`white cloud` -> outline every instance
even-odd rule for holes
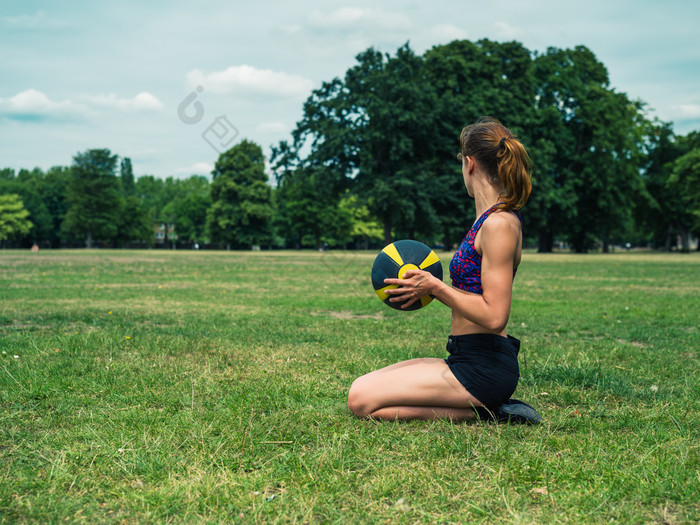
[[[30,120],[52,118],[60,118],[82,116],[87,110],[86,106],[66,100],[58,102],[52,100],[44,93],[36,89],[30,88],[19,93],[7,99],[0,98],[0,115],[19,120]]]
[[[361,26],[364,28],[378,28],[386,30],[404,30],[413,28],[413,21],[407,16],[400,13],[387,13],[379,9],[355,7],[346,6],[339,8],[327,15],[319,10],[313,10],[308,14],[308,26],[325,29],[339,29],[348,28],[353,29]]]
[[[683,104],[678,107],[678,114],[679,118],[683,118],[690,119],[700,118],[700,104]]]
[[[94,106],[111,108],[128,111],[155,111],[162,110],[164,106],[155,96],[147,92],[142,92],[129,99],[120,99],[114,94],[90,96],[84,98]]]
[[[197,162],[187,167],[183,167],[175,169],[175,174],[180,175],[210,175],[214,168],[214,165],[209,163],[203,162]]]
[[[204,90],[222,94],[261,94],[277,96],[307,96],[313,87],[313,82],[309,79],[302,76],[275,71],[268,69],[260,69],[246,65],[232,66],[222,71],[216,71],[209,73],[196,69],[187,74],[187,82],[190,87],[202,86]]]
[[[517,40],[520,35],[520,31],[515,27],[506,22],[497,22],[493,24],[494,33],[496,37],[496,40],[504,41],[508,41]]]
[[[120,99],[115,94],[103,95],[86,95],[79,97],[78,102],[69,100],[57,101],[52,100],[42,91],[31,88],[5,99],[0,98],[0,115],[16,120],[45,120],[50,119],[73,120],[96,115],[94,110],[100,108],[115,109],[125,111],[146,111],[161,110],[164,106],[156,97],[149,93],[142,92],[130,99]]]
[[[433,45],[440,43],[448,43],[455,40],[462,40],[470,38],[467,31],[452,24],[439,24],[426,29],[425,34],[421,36]]]

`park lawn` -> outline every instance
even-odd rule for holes
[[[449,310],[436,302],[417,312],[397,312],[380,303],[370,285],[370,270],[374,254],[347,252],[76,251],[0,252],[0,522],[68,522],[463,523],[691,523],[700,520],[698,447],[700,434],[698,354],[700,347],[700,254],[625,253],[606,255],[526,254],[517,275],[509,332],[522,340],[521,381],[515,396],[536,405],[547,421],[535,427],[441,421],[380,423],[355,419],[346,408],[347,390],[355,377],[395,361],[422,356],[446,356],[444,347],[449,330]],[[451,255],[439,253],[446,270]]]

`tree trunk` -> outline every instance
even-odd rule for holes
[[[388,218],[384,220],[384,240],[385,246],[391,244],[392,242],[392,232],[391,234],[392,227],[391,220],[392,219]]]
[[[679,228],[679,234],[681,238],[681,252],[690,252],[690,233],[684,226],[680,225]]]
[[[87,237],[85,242],[88,249],[91,249],[93,244],[93,241],[91,232],[90,231],[87,233]]]
[[[545,230],[547,231],[540,232],[538,243],[538,253],[552,253],[553,249],[553,235],[551,231]]]
[[[605,232],[603,237],[602,246],[602,252],[605,253],[609,253],[610,251],[610,244],[608,232]]]
[[[672,236],[675,232],[672,224],[669,224],[669,226],[667,232],[666,240],[665,245],[665,251],[670,252],[671,250],[671,242]],[[675,242],[674,245],[675,247]]]

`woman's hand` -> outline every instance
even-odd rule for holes
[[[384,290],[391,297],[390,302],[406,302],[400,306],[402,309],[410,306],[422,297],[429,295],[434,295],[439,288],[443,283],[429,272],[421,270],[407,270],[400,279],[393,279],[389,278],[384,280],[385,284],[398,286],[398,288]]]

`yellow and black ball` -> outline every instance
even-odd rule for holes
[[[402,302],[389,302],[390,297],[385,290],[397,288],[397,285],[386,285],[383,279],[392,278],[402,278],[406,271],[418,269],[427,271],[442,281],[443,271],[438,255],[426,245],[414,240],[399,240],[386,246],[377,256],[373,264],[371,276],[374,289],[378,297],[387,305],[398,310],[417,310],[432,302],[433,296],[426,296],[417,301],[407,308],[401,308]]]

